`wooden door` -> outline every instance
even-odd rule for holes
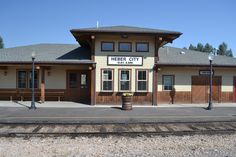
[[[234,94],[233,98],[234,96],[234,102],[236,102],[236,75],[233,79],[234,83],[233,81],[234,87],[234,91],[233,89],[234,93],[232,94]]]
[[[209,97],[210,87],[209,89],[210,80],[208,76],[192,76],[192,103],[206,103],[209,101]],[[214,76],[212,80],[212,102],[220,102],[220,98],[221,84],[221,77],[217,76]]]
[[[91,80],[90,82],[91,78],[90,71],[89,71],[83,70],[85,71],[78,71],[79,81],[79,92],[80,90],[79,97],[79,102],[83,103],[90,104],[90,97],[91,91],[90,93],[91,87],[91,83],[90,85]]]
[[[192,103],[203,103],[204,101],[204,104],[207,100],[205,99],[207,99],[206,94],[207,96],[206,77],[192,76]]]
[[[83,70],[85,71],[79,70],[81,71],[68,71],[67,74],[67,99],[68,101],[72,101],[76,102],[89,104],[90,102],[90,73],[91,72]]]
[[[219,102],[220,100],[220,92],[221,88],[220,90],[221,84],[221,77],[213,77],[212,82],[212,102]]]

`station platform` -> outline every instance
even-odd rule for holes
[[[92,106],[83,104],[79,104],[71,102],[49,102],[42,104],[36,103],[37,110],[30,110],[28,107],[30,106],[30,102],[8,102],[0,101],[0,123],[54,123],[58,124],[63,123],[74,124],[86,124],[123,123],[153,123],[186,122],[198,122],[221,121],[236,121],[236,104],[232,103],[218,104],[213,104],[213,110],[206,110],[207,104],[179,104],[175,105],[169,104],[165,104],[157,106],[134,106],[131,111],[125,111],[121,110],[121,106],[104,105],[100,105]]]

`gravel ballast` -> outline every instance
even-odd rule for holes
[[[43,138],[37,137],[32,137],[28,139],[20,138],[15,138],[11,137],[7,138],[4,137],[0,138],[0,157],[34,157],[38,156],[43,157],[50,157],[54,156],[58,157],[95,156],[105,156],[109,157],[114,156],[164,156],[172,157],[171,156],[177,157],[190,156],[202,157],[207,156],[214,156],[225,157],[236,156],[236,134],[231,135],[211,135],[213,136],[205,135],[183,136],[170,136],[166,137],[156,136],[148,137],[144,136],[132,137],[112,136],[106,137],[77,137],[72,139],[69,137],[47,137]]]

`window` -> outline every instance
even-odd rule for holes
[[[163,84],[164,90],[172,90],[174,85],[174,76],[172,75],[164,75],[163,78]]]
[[[122,52],[131,52],[132,50],[132,46],[131,42],[119,42],[119,51]]]
[[[69,75],[69,88],[77,88],[77,73],[75,72],[70,72]]]
[[[81,76],[80,80],[81,78],[80,83],[81,84],[80,87],[83,88],[87,88],[87,75],[85,74],[81,74]]]
[[[113,91],[113,70],[111,69],[103,69],[102,72],[102,77],[101,75],[102,79],[102,91]]]
[[[24,70],[21,70],[17,71],[17,88],[32,88],[32,71]],[[39,72],[35,71],[34,76],[34,88],[38,88],[38,73]]]
[[[27,72],[25,71],[18,71],[18,88],[27,88]]]
[[[114,42],[102,42],[101,45],[101,51],[114,51]]]
[[[129,91],[131,90],[131,86],[129,85],[131,85],[131,81],[130,81],[131,79],[130,78],[131,70],[120,70],[119,79],[120,85],[119,90],[122,91]]]
[[[149,43],[147,42],[137,42],[136,45],[136,52],[149,52]]]
[[[147,89],[148,85],[148,70],[137,70],[137,75],[136,73],[137,77],[137,85],[136,83],[137,87],[137,91],[147,91],[148,87]]]

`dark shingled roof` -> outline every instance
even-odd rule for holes
[[[94,62],[90,60],[90,51],[87,49],[81,47],[77,44],[37,44],[35,45],[23,46],[10,48],[2,49],[0,49],[0,63],[9,63],[20,62],[24,63],[31,62],[31,55],[34,50],[36,54],[36,58],[35,61],[39,63],[74,63],[72,64],[83,63],[85,64]]]
[[[122,26],[117,26],[101,27],[84,28],[78,29],[72,29],[71,32],[91,32],[100,33],[98,32],[105,33],[103,32],[111,33],[109,32],[113,33],[117,32],[118,33],[122,32],[125,33],[136,33],[153,34],[172,34],[179,35],[183,34],[181,32],[165,30],[158,29],[154,29],[141,27],[125,26],[121,25]]]
[[[159,60],[158,64],[161,65],[175,65],[173,66],[180,65],[199,66],[208,66],[209,64],[208,55],[210,54],[206,53],[183,49],[171,47],[166,47],[168,46],[160,48],[159,53]],[[213,62],[212,62],[214,66],[231,66],[236,67],[236,58],[224,56],[215,56]]]
[[[32,51],[36,51],[36,62],[41,63],[77,64],[89,64],[96,63],[90,60],[90,51],[87,49],[81,47],[77,44],[39,44],[33,45],[16,47],[10,48],[0,49],[0,63],[31,63],[31,55]],[[191,66],[208,66],[209,64],[208,58],[208,54],[206,53],[189,50],[177,48],[169,47],[161,47],[159,50],[159,59],[158,64],[161,65],[180,66],[184,65]],[[220,66],[224,67],[225,66],[236,67],[236,58],[229,57],[225,56],[215,56],[213,63],[214,66]]]

